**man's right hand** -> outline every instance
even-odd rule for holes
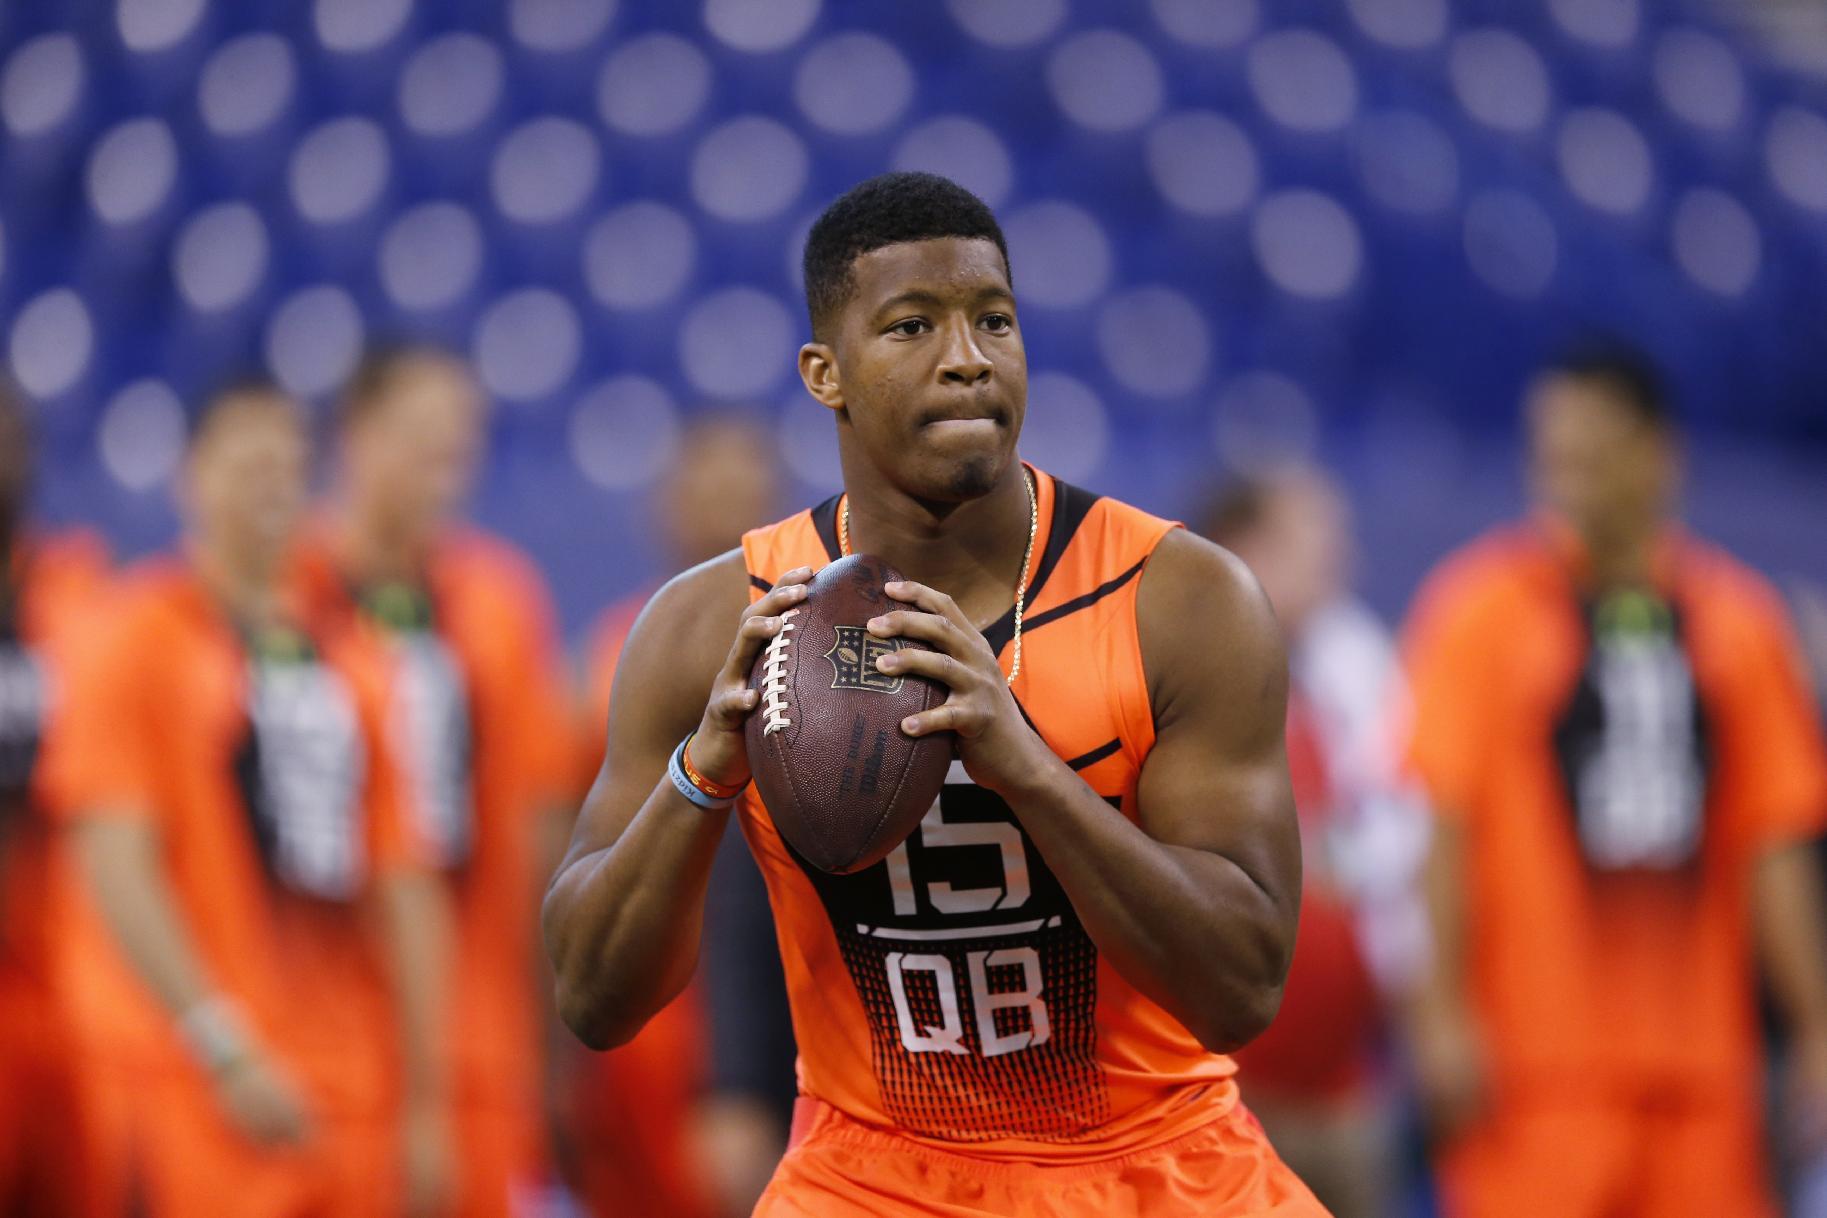
[[[781,630],[785,612],[804,601],[814,569],[808,566],[787,571],[772,589],[744,611],[732,646],[712,688],[702,720],[689,748],[690,761],[700,774],[723,786],[741,786],[751,778],[744,733],[747,719],[759,703],[759,694],[749,686],[749,676],[756,656]]]
[[[233,1125],[249,1140],[266,1147],[297,1146],[308,1140],[312,1134],[312,1122],[299,1087],[274,1061],[261,1052],[249,1051],[218,1069],[214,1078],[218,1100]]]

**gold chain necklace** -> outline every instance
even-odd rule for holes
[[[1038,528],[1038,509],[1037,494],[1033,476],[1024,467],[1023,474],[1030,507],[1030,524],[1014,606],[1014,617],[1012,641],[1013,659],[1007,682],[1012,686],[1022,667],[1022,628],[1025,600],[1031,569],[1031,561]],[[850,512],[848,498],[846,494],[838,522],[840,554],[847,557],[851,554],[849,535]]]

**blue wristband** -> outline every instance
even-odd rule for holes
[[[691,782],[684,769],[683,760],[684,751],[690,737],[681,741],[671,756],[668,766],[668,775],[679,794],[698,807],[708,810],[725,810],[732,806],[738,797],[733,796],[725,799],[718,799],[707,794]]]

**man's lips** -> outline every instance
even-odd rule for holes
[[[921,426],[926,427],[980,423],[1003,425],[1008,421],[1006,412],[994,409],[979,409],[970,411],[946,412],[932,412],[921,419]]]

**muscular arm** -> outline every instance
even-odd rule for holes
[[[583,1042],[599,1049],[623,1043],[685,987],[696,965],[707,880],[729,814],[698,808],[676,792],[665,773],[672,749],[696,727],[693,762],[718,780],[744,781],[748,774],[740,728],[754,700],[743,684],[752,657],[773,632],[784,589],[765,597],[746,613],[748,577],[740,553],[731,553],[677,577],[658,592],[631,630],[614,679],[604,763],[579,817],[570,847],[547,892],[542,922],[547,950],[555,968],[558,1014]]]
[[[1240,563],[1207,542],[1176,531],[1163,540],[1142,575],[1137,614],[1157,736],[1139,779],[1139,824],[1118,815],[1022,721],[987,645],[949,598],[912,583],[895,592],[927,612],[885,614],[879,632],[923,638],[944,654],[899,650],[877,664],[886,671],[919,671],[948,683],[954,695],[943,707],[916,716],[915,734],[949,727],[959,732],[960,754],[973,780],[1003,796],[1064,888],[1091,938],[1127,980],[1175,1016],[1209,1049],[1231,1051],[1261,1033],[1276,1012],[1292,951],[1300,891],[1299,842],[1283,745],[1287,670],[1269,605]]]
[[[1164,539],[1143,574],[1137,607],[1158,737],[1139,778],[1139,825],[1111,813],[1108,805],[1060,761],[1039,769],[1037,789],[1017,791],[1010,804],[1063,885],[1097,946],[1128,981],[1176,1016],[1204,1045],[1216,1051],[1232,1051],[1262,1032],[1276,1013],[1293,946],[1300,891],[1299,841],[1283,745],[1287,677],[1283,649],[1267,603],[1242,565],[1210,544],[1177,530]]]

